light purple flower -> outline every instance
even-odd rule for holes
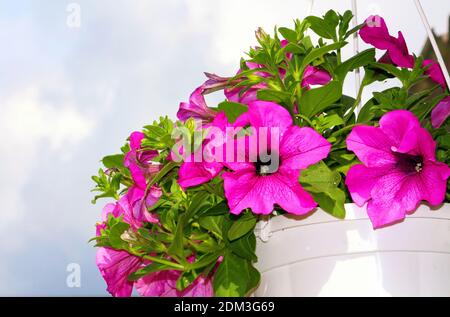
[[[450,96],[447,96],[438,103],[436,107],[432,110],[431,115],[431,120],[433,128],[439,128],[446,120],[449,117],[450,113]]]
[[[380,119],[380,127],[360,126],[354,128],[347,139],[347,148],[355,153],[363,164],[353,166],[349,171],[346,178],[346,184],[355,203],[362,207],[367,201],[367,212],[375,229],[404,219],[405,215],[414,211],[422,200],[426,200],[433,206],[441,204],[445,197],[447,179],[450,175],[450,168],[445,164],[436,161],[435,156],[436,145],[429,132],[420,126],[418,119],[410,112],[405,110],[396,110],[388,113]]]
[[[327,156],[331,148],[331,144],[311,128],[302,128],[292,125],[292,118],[286,109],[272,102],[254,101],[249,104],[249,110],[236,120],[235,125],[242,127],[251,126],[254,133],[248,139],[250,144],[250,139],[255,137],[258,147],[246,146],[242,154],[245,158],[244,162],[235,161],[225,163],[232,171],[223,173],[225,195],[232,214],[240,214],[244,209],[249,208],[256,214],[271,214],[276,203],[287,212],[295,214],[305,214],[317,206],[311,195],[302,188],[299,182],[300,170],[318,162]],[[274,165],[272,161],[262,157],[269,153],[271,158],[278,161],[280,165]],[[270,138],[270,142],[260,142],[264,138]],[[278,140],[271,138],[278,133]]]

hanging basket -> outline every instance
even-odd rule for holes
[[[431,209],[424,205],[420,206],[415,213],[407,217],[403,223],[377,230],[373,230],[364,208],[358,207],[354,204],[346,204],[346,220],[339,220],[320,210],[303,220],[289,216],[279,216],[259,225],[257,231],[259,238],[257,242],[258,268],[262,274],[261,283],[254,296],[276,297],[281,296],[450,296],[450,204],[444,204],[438,209]]]

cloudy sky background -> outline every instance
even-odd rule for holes
[[[0,295],[107,295],[104,283],[95,265],[95,250],[87,242],[94,233],[94,224],[99,218],[103,202],[91,206],[91,175],[97,172],[101,156],[117,152],[131,131],[137,129],[161,115],[167,114],[174,118],[179,102],[187,99],[191,91],[203,81],[203,70],[227,76],[234,74],[240,58],[250,45],[255,45],[254,31],[259,25],[270,31],[275,26],[292,26],[292,20],[308,15],[309,0],[294,0],[275,1],[259,0],[172,0],[157,1],[135,0],[87,0],[74,2],[81,10],[80,28],[72,28],[67,25],[69,1],[42,0],[36,1],[14,0],[0,3],[0,178]],[[385,17],[392,32],[403,31],[411,51],[419,54],[426,35],[412,0],[380,1],[358,0],[360,20],[374,12]],[[450,5],[448,0],[421,1],[432,24],[438,34],[446,32]],[[350,8],[350,1],[315,0],[313,14],[322,14],[331,7],[343,11]],[[72,262],[81,266],[81,288],[71,288],[66,285],[67,267]],[[346,93],[354,95],[354,81],[351,77],[346,86]],[[213,96],[210,103],[221,100],[222,96]]]

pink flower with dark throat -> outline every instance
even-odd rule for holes
[[[364,126],[358,126],[354,128],[347,139],[347,148],[355,153],[362,163],[351,168],[346,176],[346,184],[355,203],[362,207],[367,201],[367,212],[375,229],[404,219],[406,214],[413,213],[423,199],[435,207],[444,201],[447,184],[447,179],[450,175],[450,169],[446,164],[436,161],[435,155],[436,145],[429,132],[420,126],[419,120],[410,112],[405,110],[396,110],[385,114],[380,120],[380,127]]]
[[[329,142],[311,128],[301,128],[293,125],[291,116],[286,109],[272,102],[260,101],[254,101],[249,104],[249,110],[238,118],[233,125],[242,127],[251,126],[253,134],[247,137],[246,144],[249,144],[244,149],[238,148],[238,155],[243,156],[243,160],[228,161],[224,164],[233,171],[223,173],[225,195],[232,214],[240,214],[244,209],[249,208],[256,214],[269,214],[273,211],[276,203],[287,212],[300,215],[307,213],[317,206],[311,195],[302,188],[299,182],[300,171],[328,156],[331,146]],[[258,146],[250,146],[251,142]],[[274,140],[273,135],[279,139]]]

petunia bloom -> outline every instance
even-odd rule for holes
[[[126,155],[124,159],[124,166],[128,168],[130,171],[134,184],[128,191],[126,195],[119,201],[119,205],[124,206],[123,209],[130,207],[133,213],[133,219],[140,221],[156,222],[157,220],[153,215],[147,212],[147,207],[153,206],[159,199],[162,194],[161,189],[155,185],[153,186],[147,191],[147,180],[152,178],[161,170],[161,165],[152,161],[158,154],[158,151],[154,150],[144,150],[141,145],[142,141],[145,136],[142,132],[134,132],[129,136],[130,144],[130,150]],[[126,199],[126,202],[121,202]]]
[[[240,214],[244,209],[249,208],[256,214],[269,214],[273,211],[276,204],[289,213],[298,214],[305,214],[317,206],[312,196],[303,189],[299,182],[300,170],[318,162],[327,156],[331,148],[331,144],[311,128],[302,128],[292,125],[292,118],[286,109],[272,102],[260,101],[254,101],[249,104],[249,110],[238,118],[234,124],[241,127],[251,126],[253,134],[247,137],[248,145],[244,149],[238,147],[239,154],[245,159],[224,162],[231,171],[223,173],[225,195],[232,214]],[[259,146],[250,146],[251,142]]]
[[[349,171],[346,178],[346,184],[356,205],[362,206],[367,202],[367,212],[375,229],[404,219],[405,215],[413,212],[422,200],[428,201],[433,207],[440,204],[444,201],[447,184],[447,179],[450,175],[450,169],[446,164],[436,161],[435,156],[436,145],[429,132],[420,126],[419,120],[410,112],[405,110],[395,110],[386,114],[381,118],[379,127],[365,126],[358,126],[354,128],[347,139],[347,148],[355,153],[362,163],[354,166]]]
[[[107,291],[112,295],[116,297],[129,297],[132,293],[134,283],[128,280],[128,276],[138,270],[143,263],[141,258],[132,255],[125,251],[120,251],[108,248],[102,247],[97,250],[96,262],[102,276],[105,280],[107,284]]]
[[[387,51],[386,55],[381,58],[380,62],[387,63],[391,63],[397,66],[405,68],[414,68],[414,57],[410,55],[404,38],[402,32],[398,32],[398,37],[391,36],[383,18],[379,16],[371,16],[365,20],[366,22],[359,32],[359,34],[363,41],[373,46],[378,49]]]
[[[177,290],[176,286],[176,282],[182,273],[175,270],[168,270],[166,271],[162,271],[150,274],[138,280],[135,285],[137,291],[141,296],[148,297],[213,297],[213,291],[211,279],[200,276],[190,285],[182,291]]]
[[[252,101],[257,100],[257,94],[258,90],[262,89],[267,88],[267,84],[263,82],[254,85],[247,89],[244,87],[228,88],[224,90],[224,94],[229,101],[245,104],[247,104]],[[265,66],[256,63],[250,62],[246,62],[246,66],[250,69],[257,69],[262,68]],[[263,78],[267,78],[271,76],[269,73],[261,71],[255,71],[254,74]],[[240,69],[237,74],[241,73]]]
[[[207,90],[209,88],[204,85],[208,83],[208,80],[205,84],[195,89],[195,90],[190,97],[189,102],[182,102],[177,113],[178,120],[185,121],[191,118],[201,120],[204,122],[211,122],[216,115],[216,111],[215,111],[207,106],[204,96],[204,94]]]
[[[302,83],[302,87],[305,88],[310,89],[312,85],[324,85],[328,84],[331,80],[332,78],[330,74],[328,72],[317,67],[312,66],[308,65],[304,73]]]
[[[208,182],[218,175],[223,170],[223,155],[216,157],[215,150],[226,145],[224,138],[226,128],[230,126],[227,118],[224,112],[219,112],[212,123],[204,127],[205,128],[210,130],[202,144],[196,152],[189,155],[180,166],[179,173],[178,184],[183,188],[193,187]],[[222,139],[217,141],[216,138],[218,134]],[[216,144],[216,146],[211,145]]]
[[[439,128],[446,120],[449,117],[450,113],[450,96],[447,96],[438,103],[432,111],[431,114],[431,121],[433,128]]]
[[[427,67],[425,74],[429,76],[433,81],[440,85],[444,91],[447,87],[445,78],[442,70],[439,64],[439,63],[436,62],[432,60],[424,60],[423,65],[423,67]]]

